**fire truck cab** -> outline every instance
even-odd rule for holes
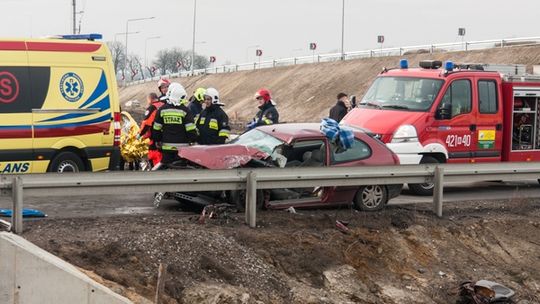
[[[364,128],[372,132],[399,156],[400,164],[438,163],[462,163],[516,161],[540,161],[540,77],[525,74],[525,65],[454,64],[450,61],[444,64],[440,61],[420,61],[420,68],[408,68],[407,60],[401,60],[400,68],[385,70],[377,77],[357,107],[342,120],[342,124]],[[412,191],[418,194],[427,195],[432,193],[432,184],[408,185]]]

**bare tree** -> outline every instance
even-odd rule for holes
[[[130,79],[134,81],[136,77],[142,73],[142,62],[139,56],[134,54],[131,54],[128,58],[128,63],[127,61],[128,67],[128,72],[130,75]]]
[[[191,66],[191,52],[176,48],[161,50],[158,52],[156,61],[154,61],[154,64],[161,74],[174,73],[182,71],[190,70]],[[209,60],[204,56],[196,55],[195,60],[195,69],[204,68],[209,67]]]
[[[116,41],[108,41],[107,45],[111,53],[114,67],[116,74],[124,69],[125,47],[123,43]]]

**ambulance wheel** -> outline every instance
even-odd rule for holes
[[[409,184],[408,186],[412,193],[417,195],[424,196],[432,196],[433,194],[434,184],[432,183],[425,183],[421,184]],[[420,163],[423,164],[432,164],[439,163],[439,162],[436,158],[429,156],[424,156],[421,161]]]
[[[49,172],[56,172],[60,173],[73,172],[77,172],[84,171],[84,165],[82,161],[75,153],[69,152],[61,152],[53,159],[49,167]]]

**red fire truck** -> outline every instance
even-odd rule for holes
[[[401,60],[399,69],[384,69],[375,80],[357,107],[343,119],[342,124],[364,128],[372,132],[399,156],[400,164],[438,163],[461,163],[519,161],[540,161],[540,76],[525,75],[525,65],[454,64],[448,61],[444,64],[440,61],[420,61],[420,68],[408,68],[407,60]],[[413,192],[423,195],[432,194],[432,184],[408,185]]]

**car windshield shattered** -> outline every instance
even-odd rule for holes
[[[443,80],[437,79],[422,78],[402,77],[379,77],[374,82],[369,89],[360,103],[360,106],[382,109],[421,111],[428,111],[439,92],[443,84]]]
[[[283,144],[284,142],[274,137],[256,129],[247,132],[241,135],[232,141],[231,140],[231,144],[239,144],[258,149],[270,155],[272,155],[276,147]]]

